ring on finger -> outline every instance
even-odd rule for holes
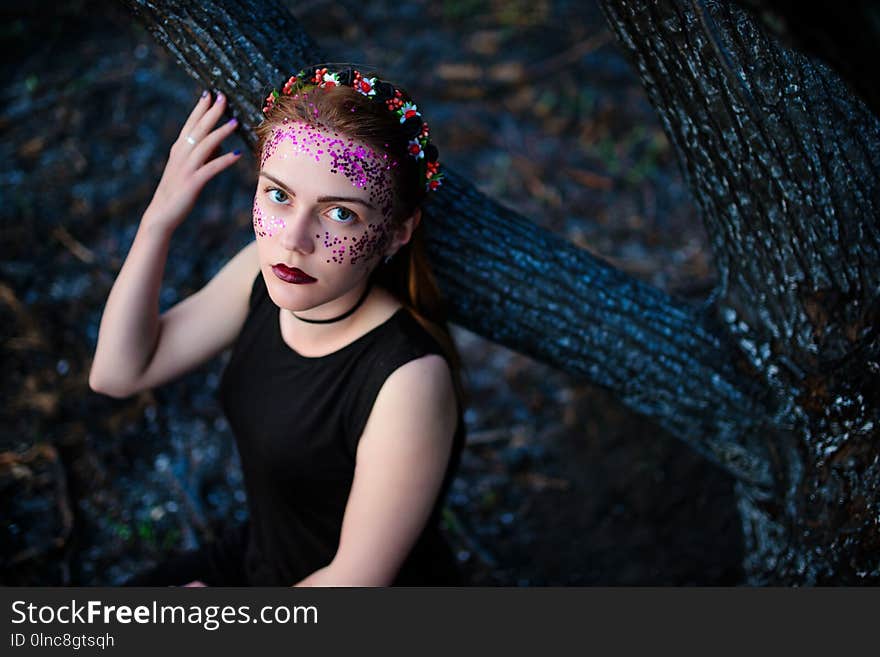
[[[186,138],[186,140],[189,144],[194,145],[198,142],[190,135],[189,134]]]

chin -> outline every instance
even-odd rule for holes
[[[314,284],[308,285],[293,285],[278,279],[270,270],[269,274],[265,275],[267,292],[274,303],[279,307],[298,312],[320,305],[324,301],[316,300],[316,295],[310,291],[306,292],[303,288],[314,287]]]

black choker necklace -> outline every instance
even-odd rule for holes
[[[331,323],[341,320],[351,315],[363,302],[367,296],[371,288],[372,282],[369,280],[362,294],[354,306],[346,312],[334,318],[326,319],[309,319],[297,316],[293,311],[290,311],[294,317],[301,321],[318,324]]]

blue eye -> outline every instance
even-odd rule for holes
[[[286,198],[286,193],[281,190],[277,188],[267,188],[267,190],[270,200],[277,203],[283,203],[283,200],[279,201],[277,197],[273,197],[273,194],[278,193],[282,195],[282,196]]]
[[[330,217],[334,222],[346,225],[355,224],[359,218],[358,214],[343,206],[335,206],[329,210],[328,214],[339,211],[342,215],[337,218]],[[289,199],[288,194],[279,188],[273,187],[266,187],[264,190],[271,202],[278,204],[286,204]]]
[[[349,217],[339,220],[333,219],[339,223],[347,224],[354,223],[358,219],[358,215],[353,212],[347,208],[338,206],[331,209],[330,212],[340,211]]]

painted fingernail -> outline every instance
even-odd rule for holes
[[[233,151],[233,155],[238,155],[242,152],[238,149],[237,149]]]
[[[218,92],[216,97],[217,101],[219,101],[223,99],[223,94],[220,92]]]
[[[210,93],[206,90],[204,90],[201,95],[202,100],[203,99],[206,98],[209,94]]]
[[[233,118],[228,121],[228,124],[235,124],[237,123],[237,119],[235,118]]]

